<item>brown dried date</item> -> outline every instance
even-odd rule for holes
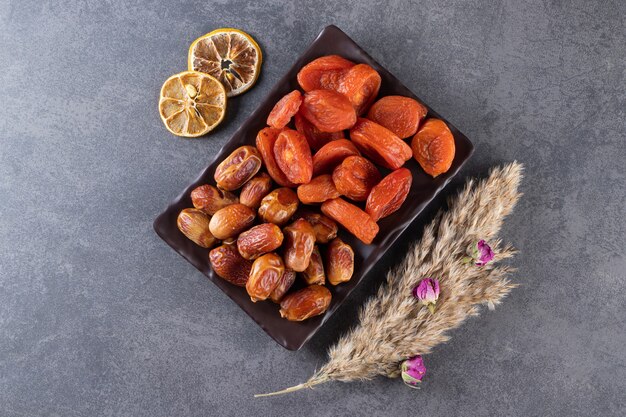
[[[295,271],[300,272],[304,271],[308,266],[315,243],[315,231],[309,222],[303,219],[299,219],[288,226],[284,228],[283,232],[285,237],[284,256],[285,265],[289,268]]]
[[[250,271],[249,278],[246,284],[246,289],[252,301],[266,300],[278,285],[285,269],[282,259],[276,254],[272,253],[268,253],[256,259],[253,263]]]
[[[224,244],[210,251],[209,256],[209,260],[212,268],[217,275],[223,279],[237,286],[244,287],[249,277],[252,263],[241,256],[234,245],[230,245]]]
[[[262,163],[261,155],[257,149],[253,146],[241,146],[231,153],[225,160],[220,163],[216,169],[214,177],[218,187],[228,191],[232,191],[241,187],[257,173],[261,167]]]
[[[264,223],[253,227],[246,231],[240,234],[237,240],[237,247],[241,256],[246,259],[253,260],[266,253],[271,252],[280,247],[283,241],[283,234],[279,227],[271,223]]]
[[[406,199],[410,190],[412,179],[411,171],[405,168],[401,168],[389,174],[378,183],[371,191],[367,199],[366,206],[366,212],[376,221],[389,215],[398,210]]]
[[[378,233],[379,228],[375,221],[365,212],[356,206],[340,198],[328,200],[322,204],[321,209],[323,213],[340,224],[361,241],[366,244],[370,244]]]
[[[296,277],[296,272],[288,269],[286,269],[283,274],[278,284],[275,289],[271,293],[269,298],[275,303],[279,303],[287,292],[291,287],[295,281]]]
[[[327,174],[325,175],[321,175],[312,179],[309,183],[300,185],[297,189],[297,194],[300,201],[305,204],[309,204],[322,203],[328,199],[340,197],[340,195],[333,182],[332,176]]]
[[[319,285],[311,285],[284,297],[280,304],[281,308],[280,311],[281,317],[285,318],[290,321],[301,321],[324,313],[328,308],[330,304],[332,296],[330,292],[326,287]]]
[[[215,214],[211,219],[209,226],[211,233],[217,238],[222,240],[235,237],[252,225],[255,217],[255,212],[250,208],[242,204],[233,204],[218,211]]]
[[[306,269],[302,272],[302,276],[305,282],[309,285],[316,284],[323,285],[325,282],[325,278],[324,267],[321,255],[319,249],[316,244],[311,255],[309,264]]]
[[[328,217],[322,214],[309,211],[304,211],[297,216],[298,218],[302,218],[308,221],[313,227],[315,234],[316,243],[326,244],[337,236],[338,228],[337,223]]]
[[[365,201],[371,190],[381,179],[381,174],[373,163],[361,156],[349,156],[333,171],[332,180],[338,192],[354,201]]]
[[[333,286],[350,280],[353,274],[354,268],[354,253],[353,249],[339,238],[335,238],[327,247],[326,258],[326,272],[328,280]]]
[[[191,192],[191,199],[195,208],[200,209],[210,215],[212,215],[219,210],[227,206],[238,202],[237,196],[227,191],[221,190],[211,185],[200,185]]]
[[[263,172],[257,175],[246,183],[242,188],[239,199],[240,203],[252,208],[257,209],[260,205],[262,198],[266,196],[270,192],[272,185],[272,181],[270,177],[267,173]]]
[[[279,188],[274,190],[264,197],[258,210],[259,215],[262,221],[275,224],[281,226],[287,223],[298,207],[298,199],[295,192],[288,188]]]
[[[186,237],[201,247],[208,248],[214,245],[218,241],[210,231],[209,225],[211,217],[203,211],[195,208],[187,208],[180,212],[177,219],[177,227]]]

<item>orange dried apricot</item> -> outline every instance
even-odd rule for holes
[[[336,89],[341,79],[347,70],[354,66],[354,63],[337,55],[331,55],[318,58],[305,65],[298,73],[297,78],[298,82],[302,89],[306,92],[318,89]]]
[[[366,212],[376,221],[389,215],[398,210],[406,199],[410,190],[412,179],[411,171],[405,168],[401,168],[394,171],[381,180],[377,185],[373,187],[367,199],[366,206]]]
[[[357,122],[350,131],[350,137],[359,150],[377,164],[393,170],[397,169],[410,159],[412,155],[411,147],[386,128],[372,121],[360,117]]]
[[[302,101],[302,95],[299,90],[294,90],[279,100],[273,108],[268,117],[267,124],[272,127],[280,129],[284,128],[290,121],[293,116],[297,113]]]
[[[275,182],[281,186],[286,187],[293,187],[294,185],[280,169],[274,157],[274,153],[273,151],[275,143],[281,130],[275,128],[267,127],[258,132],[256,139],[256,146],[262,158],[268,173]]]
[[[361,154],[351,140],[344,139],[340,139],[328,143],[318,150],[313,156],[313,168],[314,176],[332,172],[335,167],[343,161],[346,157]]]
[[[352,127],[356,121],[356,113],[349,100],[343,95],[334,91],[328,90],[314,90],[306,93],[300,110],[303,116],[317,128],[322,132],[338,132]]]
[[[369,106],[374,100],[378,94],[381,84],[381,78],[377,71],[367,64],[358,64],[348,70],[341,80],[337,89],[337,91],[345,95],[353,105],[357,114],[360,115],[365,112]]]
[[[340,195],[333,182],[331,175],[326,174],[313,178],[309,183],[300,185],[297,189],[297,194],[300,201],[305,204],[309,204],[322,203],[328,199],[340,197]]]
[[[311,152],[307,142],[303,135],[296,131],[289,129],[284,129],[278,136],[273,149],[275,159],[278,166],[288,179],[291,182],[295,184],[303,184],[307,183],[311,180],[313,169]]]
[[[345,138],[343,131],[328,133],[326,132],[322,132],[299,113],[297,113],[294,118],[296,130],[304,135],[309,145],[312,150],[317,150],[326,144],[332,141]]]
[[[433,177],[437,176],[448,171],[453,161],[455,153],[455,144],[453,135],[447,125],[442,120],[430,118],[426,120],[424,124],[413,138],[411,144],[413,155],[425,172]]]
[[[375,221],[365,212],[358,207],[340,198],[337,198],[325,201],[321,207],[321,211],[326,215],[340,224],[361,241],[366,244],[370,244],[378,233],[379,228]]]
[[[332,180],[338,192],[354,201],[365,201],[373,187],[381,180],[381,174],[373,163],[361,156],[349,156],[343,160],[343,162],[334,169],[332,176]]]
[[[412,98],[401,96],[384,96],[373,104],[367,114],[367,118],[383,126],[401,138],[407,138],[414,135],[417,131],[420,123],[427,114],[427,108],[422,104]]]

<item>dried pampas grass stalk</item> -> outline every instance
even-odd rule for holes
[[[461,261],[469,245],[479,239],[487,240],[496,254],[495,262],[512,257],[516,251],[510,246],[502,244],[497,235],[505,218],[512,210],[521,195],[518,190],[523,168],[521,164],[515,162],[492,170],[488,178],[481,181],[469,180],[463,190],[449,202],[449,211],[439,213],[424,231],[421,241],[414,245],[402,263],[387,274],[386,284],[381,286],[376,295],[368,300],[360,312],[358,325],[341,338],[329,351],[329,360],[307,382],[281,391],[256,396],[277,395],[312,387],[332,380],[347,382],[357,380],[368,380],[380,375],[394,378],[400,376],[400,363],[410,357],[427,354],[437,345],[449,340],[448,332],[462,324],[467,318],[477,315],[481,304],[493,309],[515,286],[506,277],[513,269],[507,266],[496,266],[492,263],[482,267]],[[412,296],[412,290],[425,276],[439,279],[441,290],[435,314],[431,313]]]

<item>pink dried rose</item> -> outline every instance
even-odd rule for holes
[[[420,355],[404,360],[401,366],[401,375],[404,383],[412,388],[418,388],[419,384],[424,376],[426,372],[426,368]]]
[[[429,309],[431,313],[435,313],[435,306],[440,293],[440,289],[438,280],[429,278],[424,278],[413,290],[413,296],[418,299],[419,299],[421,303]]]
[[[470,244],[467,249],[467,256],[463,260],[468,263],[470,262],[474,262],[476,266],[483,266],[485,265],[494,259],[495,255],[493,251],[489,245],[484,240],[480,240],[475,243]]]

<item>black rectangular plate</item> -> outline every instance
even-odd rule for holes
[[[466,136],[446,121],[455,138],[456,154],[450,170],[434,179],[423,172],[413,158],[404,165],[412,171],[413,181],[408,198],[398,211],[379,222],[380,230],[372,245],[365,245],[346,232],[340,231],[341,238],[351,245],[355,252],[355,268],[353,278],[349,282],[330,288],[332,295],[331,305],[325,314],[302,322],[290,322],[280,317],[277,305],[271,302],[251,302],[244,288],[236,287],[217,276],[212,270],[208,261],[208,250],[191,243],[176,227],[177,214],[184,208],[192,207],[190,192],[200,184],[214,184],[213,175],[218,164],[235,149],[243,145],[254,145],[257,132],[264,127],[268,115],[274,105],[282,96],[298,87],[296,76],[301,67],[319,56],[336,54],[355,62],[368,64],[380,73],[382,80],[379,96],[394,95],[408,96],[423,102],[336,26],[327,26],[276,85],[256,110],[243,124],[217,154],[213,162],[155,219],[154,228],[158,235],[175,250],[204,274],[243,309],[250,317],[281,345],[290,350],[299,350],[331,316],[406,228],[457,173],[473,152],[473,146]],[[443,118],[428,106],[428,117]]]

